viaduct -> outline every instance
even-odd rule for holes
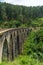
[[[9,29],[5,29],[7,30],[0,31],[0,62],[6,60],[7,61],[8,60],[12,61],[17,55],[18,57],[18,55],[23,53],[23,44],[25,40],[28,35],[28,34],[31,30],[28,28],[11,28]]]

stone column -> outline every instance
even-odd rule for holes
[[[22,32],[23,31],[19,30],[19,54],[22,54],[22,42],[23,44],[22,40],[23,42],[22,37]]]
[[[23,52],[23,48],[25,37],[24,32],[24,28],[22,31],[22,28],[20,33],[19,31],[19,42],[20,54],[24,53]]]
[[[17,29],[15,32],[15,37],[14,35],[15,39],[15,56],[19,55],[18,54],[18,50],[17,41]]]
[[[11,55],[11,42],[10,37],[10,33],[8,33],[8,35],[6,37],[8,45],[8,52],[9,56],[8,60],[11,61],[12,60]]]
[[[24,29],[20,32],[23,32],[21,33],[22,41],[23,43],[25,38],[24,32]]]
[[[3,48],[1,47],[3,47],[2,43],[3,44],[0,39],[0,64],[2,61],[2,54]]]
[[[16,53],[15,50],[16,38],[15,32],[14,30],[12,34],[13,44],[13,57],[15,58]]]

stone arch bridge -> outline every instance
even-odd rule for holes
[[[12,28],[8,29],[5,30],[1,31],[0,32],[0,62],[3,60],[12,60],[17,56],[20,54],[22,54],[23,50],[23,43],[28,35],[28,34],[31,30],[28,28]]]

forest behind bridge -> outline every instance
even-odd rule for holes
[[[0,1],[0,29],[12,28],[21,27],[27,27],[32,28],[32,30],[29,34],[27,38],[24,43],[23,50],[23,54],[18,56],[19,57],[15,58],[16,59],[12,62],[2,62],[0,65],[39,65],[43,65],[43,6],[39,6],[35,7],[36,6],[31,7],[33,6],[29,7],[16,5],[14,5],[6,3],[1,3]],[[7,63],[8,63],[9,64],[7,64]]]
[[[1,3],[0,1],[0,28],[6,28],[19,27],[30,27],[28,26],[37,27],[35,26],[40,27],[40,26],[43,27],[43,6],[39,6],[35,7],[36,6],[31,7],[33,6],[29,7],[23,6],[8,4],[9,3]]]

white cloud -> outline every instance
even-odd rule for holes
[[[30,6],[36,6],[43,5],[43,0],[5,0],[5,2],[15,4],[19,5],[17,4],[21,5]]]

